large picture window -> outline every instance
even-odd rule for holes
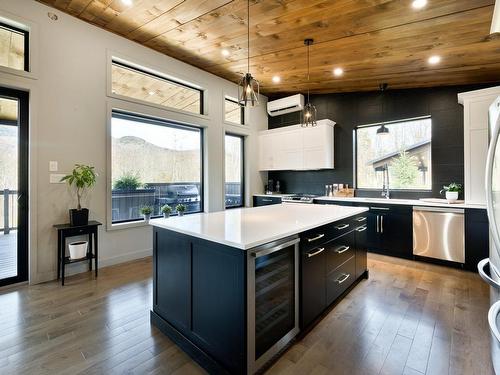
[[[225,135],[225,208],[242,207],[244,204],[244,140],[243,136],[228,134]]]
[[[162,76],[129,66],[120,62],[112,61],[112,93],[149,103],[193,113],[198,114],[203,114],[203,91],[198,88],[192,87],[186,84],[172,80]]]
[[[432,127],[431,118],[416,119],[358,127],[355,132],[356,146],[356,180],[358,189],[382,189],[384,170],[389,170],[390,189],[415,190],[430,190],[432,185],[431,141]]]
[[[29,35],[28,31],[2,23],[0,21],[0,66],[22,71],[29,71]]]
[[[195,127],[186,126],[150,118],[114,111],[112,115],[111,132],[112,223],[133,221],[142,219],[141,208],[146,207],[151,207],[153,211],[152,216],[161,216],[161,207],[168,204],[176,215],[175,207],[179,204],[186,205],[186,213],[200,212],[203,206],[202,201],[202,131]]]

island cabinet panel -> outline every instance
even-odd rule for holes
[[[191,243],[188,237],[168,232],[164,230],[155,230],[154,235],[154,285],[161,285],[161,288],[154,287],[154,301],[155,309],[159,314],[176,328],[184,331],[190,329],[191,319]]]
[[[367,272],[367,254],[369,233],[367,223],[368,215],[364,215],[365,220],[363,222],[366,224],[362,224],[359,220],[355,222],[359,225],[355,229],[354,233],[355,237],[356,275],[355,273],[356,278],[363,276]]]
[[[349,259],[355,255],[355,247],[354,232],[352,231],[327,243],[325,246],[327,254],[327,272],[328,274],[338,268],[342,264]]]
[[[301,327],[305,327],[312,323],[327,307],[326,298],[326,253],[323,247],[319,246],[309,250],[302,249],[301,254],[301,304]]]
[[[192,333],[196,342],[201,348],[209,353],[226,368],[231,370],[231,373],[241,373],[241,366],[245,363],[246,323],[246,263],[241,251],[234,249],[229,250],[207,241],[195,241],[193,242],[192,263]]]
[[[326,280],[327,288],[327,304],[329,305],[333,303],[342,293],[348,289],[351,284],[355,281],[355,274],[356,262],[354,254],[346,261],[334,270],[328,274]]]

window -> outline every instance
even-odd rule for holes
[[[237,100],[225,97],[224,104],[224,118],[226,122],[236,123],[237,124],[244,125],[244,108],[237,101]]]
[[[161,206],[168,204],[173,210],[174,215],[176,205],[181,204],[186,205],[186,213],[200,212],[203,206],[202,197],[203,186],[202,181],[202,131],[198,128],[150,118],[114,111],[112,115],[111,131],[112,219],[113,223],[125,222],[142,219],[141,208],[147,206],[153,209],[152,216],[161,216]]]
[[[0,22],[0,65],[9,68],[22,71],[29,71],[29,35],[28,31],[11,26]]]
[[[243,136],[227,134],[225,136],[225,208],[242,207],[244,204],[244,140]]]
[[[382,124],[371,125],[358,127],[355,132],[356,144],[356,159],[357,189],[378,189],[382,188],[384,170],[388,168],[390,185],[391,189],[399,189],[430,190],[432,180],[431,145],[431,133],[432,123],[430,118],[416,119],[387,123],[382,126],[389,131],[384,135],[377,135],[377,130],[381,129]]]
[[[203,114],[203,92],[202,90],[143,70],[137,69],[115,61],[112,61],[112,93],[142,101],[166,107],[185,111],[198,114]]]

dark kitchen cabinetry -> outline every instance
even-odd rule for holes
[[[319,246],[308,251],[301,251],[301,266],[302,270],[301,285],[301,327],[307,326],[324,311],[327,306],[326,301],[326,254],[324,246]]]
[[[477,272],[477,265],[480,260],[489,257],[489,226],[487,214],[487,211],[483,209],[466,209],[465,214],[465,268],[471,271]]]
[[[253,205],[254,207],[270,205],[276,204],[280,204],[282,202],[281,197],[265,196],[253,196]]]

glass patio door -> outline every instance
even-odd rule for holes
[[[0,87],[0,286],[26,281],[28,277],[28,253],[27,248],[28,208],[27,204],[28,200],[27,192],[28,182],[28,93],[21,91]]]

